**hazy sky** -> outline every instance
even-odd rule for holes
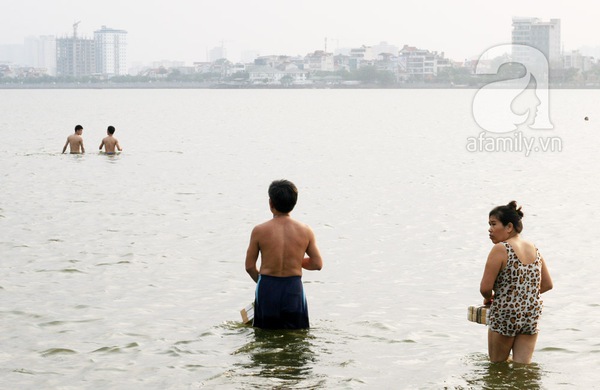
[[[337,48],[379,44],[382,40],[400,47],[405,44],[435,51],[444,51],[447,57],[455,60],[476,57],[491,46],[510,42],[512,16],[532,16],[547,20],[554,18],[561,18],[563,47],[568,51],[583,46],[600,46],[600,26],[594,0],[575,1],[553,0],[506,0],[499,2],[476,0],[406,0],[402,1],[386,0],[301,0],[297,1],[275,0],[210,0],[103,0],[99,1],[65,0],[0,0],[0,44],[22,44],[25,36],[54,35],[58,37],[71,35],[73,22],[81,21],[78,34],[92,38],[93,32],[103,25],[128,31],[128,62],[148,62],[166,59],[184,61],[190,64],[194,61],[206,61],[208,50],[223,43],[227,50],[229,59],[237,62],[243,50],[257,50],[261,55],[276,54],[301,55],[324,48],[324,39],[328,36],[328,52]]]

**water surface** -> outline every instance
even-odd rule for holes
[[[560,137],[563,151],[531,153],[467,152],[467,139],[481,133],[470,113],[474,90],[235,90],[0,90],[2,100],[0,162],[0,388],[240,388],[357,388],[452,389],[479,388],[579,389],[596,387],[600,347],[596,277],[600,270],[593,245],[599,221],[598,145],[600,116],[596,118],[598,91],[551,91],[551,116],[556,128],[527,136]],[[467,322],[467,306],[481,302],[478,287],[490,243],[487,237],[487,213],[494,206],[515,199],[524,206],[524,235],[536,243],[551,269],[556,289],[544,295],[545,305],[533,366],[488,364],[485,326]],[[325,260],[324,270],[303,275],[313,328],[297,332],[267,332],[240,325],[239,310],[251,301],[255,287],[243,267],[251,227],[269,218],[267,188],[271,179],[293,179],[301,193],[294,217],[312,225]],[[84,126],[85,155],[60,155],[63,144],[77,123]],[[114,157],[96,153],[107,126],[114,125],[124,153]]]

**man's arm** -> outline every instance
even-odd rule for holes
[[[308,256],[303,259],[302,264],[302,268],[309,270],[321,270],[323,265],[322,259],[319,250],[317,246],[313,230],[308,227],[309,239],[309,243],[306,252]]]
[[[63,148],[62,153],[65,153],[67,147],[69,143],[69,138],[67,138],[67,140]]]
[[[245,264],[246,271],[255,282],[258,282],[259,272],[256,266],[260,250],[257,235],[256,228],[254,228],[251,234],[250,242],[247,250]]]
[[[116,140],[116,145],[115,145],[118,151],[122,151],[122,149],[120,145],[118,140]]]
[[[105,142],[104,143],[104,139],[103,138],[99,147],[99,150],[102,150],[103,147]]]
[[[80,145],[82,153],[85,153],[85,149],[83,143],[83,139],[80,139]]]

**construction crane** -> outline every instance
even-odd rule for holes
[[[77,67],[77,30],[78,26],[81,22],[82,21],[78,21],[73,24],[73,41],[71,57],[72,57],[72,74],[74,77],[78,76]]]
[[[77,30],[78,26],[81,22],[82,21],[78,21],[73,24],[73,37],[76,38],[77,38]]]

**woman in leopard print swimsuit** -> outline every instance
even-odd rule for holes
[[[485,306],[491,304],[488,314],[488,351],[491,362],[500,362],[508,360],[511,350],[513,362],[530,364],[536,342],[538,330],[537,325],[542,309],[540,294],[552,289],[552,281],[544,259],[532,243],[521,239],[523,212],[518,208],[516,202],[512,201],[508,205],[495,207],[489,214],[489,237],[495,245],[488,256],[480,287]]]

